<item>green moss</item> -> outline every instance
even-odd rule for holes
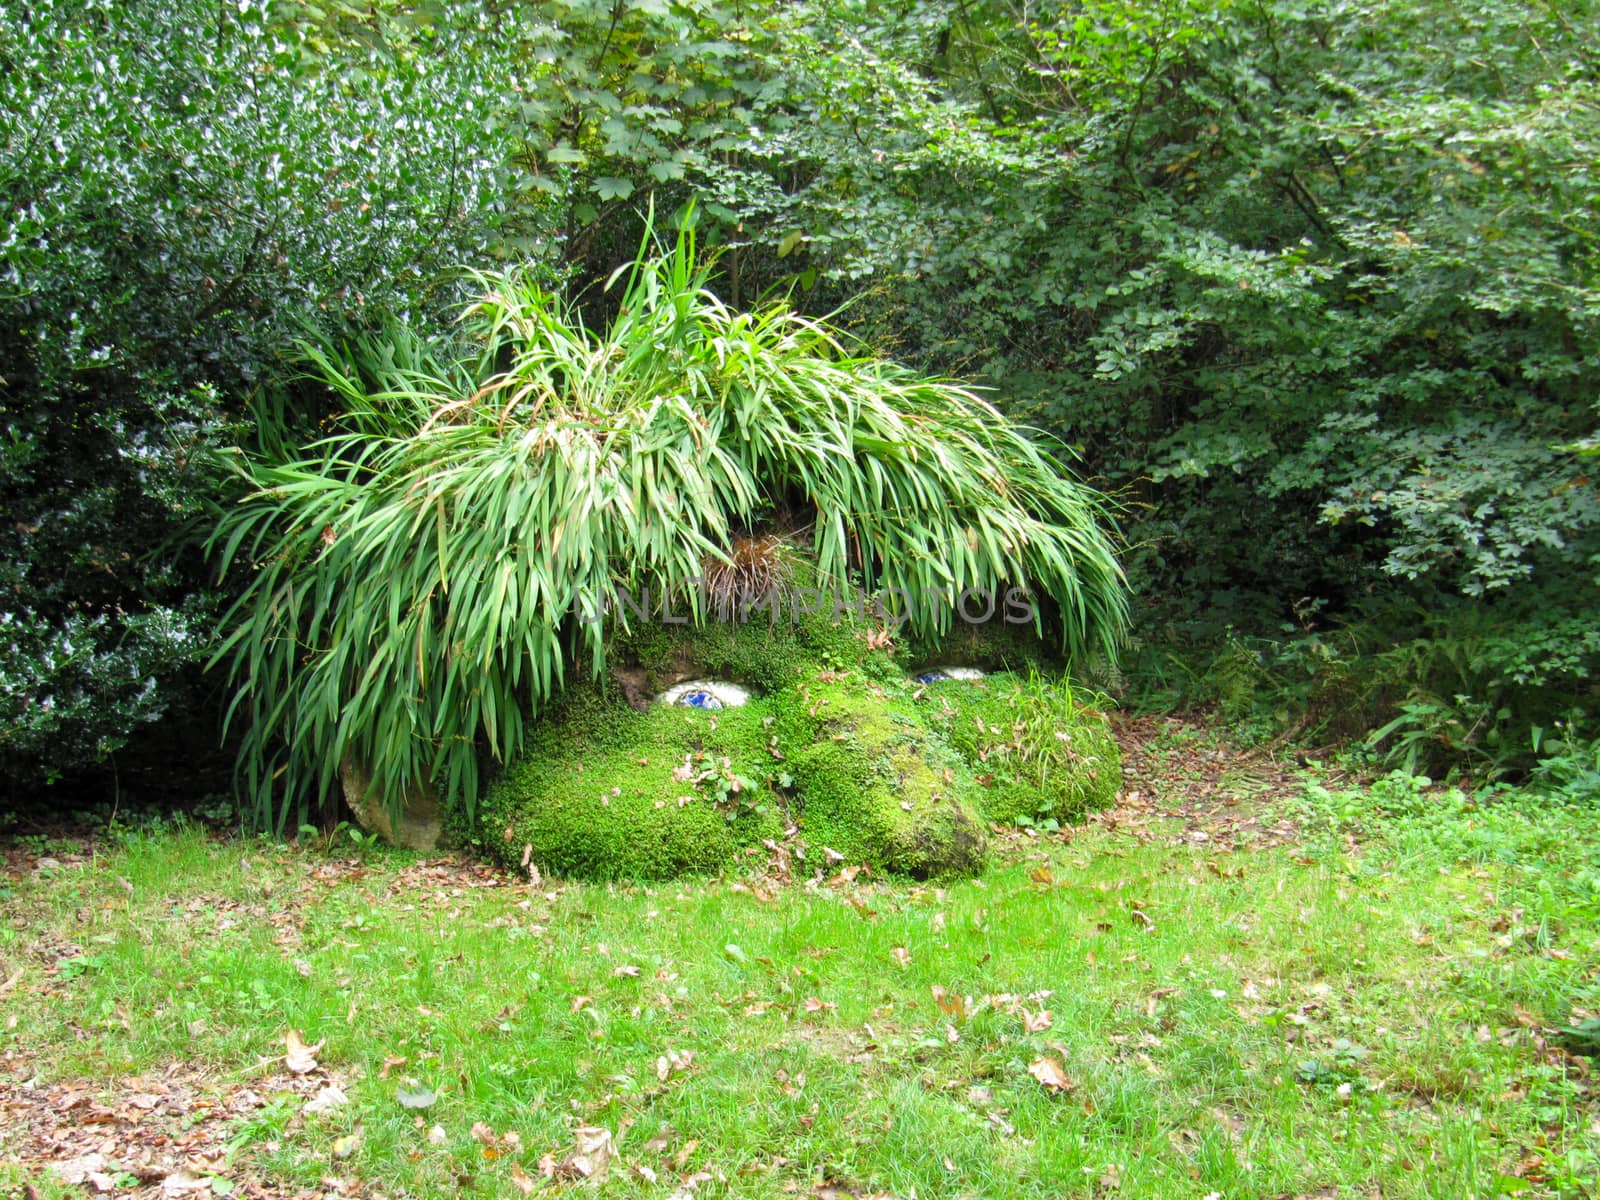
[[[977,681],[948,680],[921,689],[917,703],[929,722],[966,759],[979,783],[979,806],[989,820],[1006,824],[1051,819],[1065,823],[1112,804],[1122,781],[1120,754],[1103,713],[1079,701],[1068,683],[999,673]]]
[[[490,858],[519,867],[526,846],[532,862],[550,874],[596,879],[653,879],[723,870],[764,839],[782,835],[779,763],[771,751],[770,712],[762,702],[714,713],[668,705],[639,713],[618,699],[582,689],[542,718],[526,754],[487,791],[472,838]]]
[[[828,611],[809,613],[782,606],[775,621],[766,610],[751,613],[745,621],[712,621],[700,626],[642,622],[626,633],[617,633],[608,646],[607,658],[615,677],[638,703],[674,684],[692,678],[719,678],[767,693],[777,693],[823,668],[856,670],[876,679],[898,678],[903,672],[890,651],[868,649],[868,626]]]
[[[921,689],[907,683],[901,664],[910,654],[868,649],[865,630],[829,613],[784,622],[712,623],[705,627],[645,625],[614,642],[614,671],[600,684],[580,684],[535,723],[526,754],[491,787],[470,838],[494,859],[519,866],[525,845],[541,871],[578,877],[647,879],[722,870],[794,823],[819,863],[825,849],[884,871],[922,877],[977,872],[985,861],[985,822],[1068,821],[1110,803],[1120,782],[1120,760],[1103,715],[1076,702],[1069,688],[1001,674],[977,683],[947,681]],[[684,707],[641,707],[657,690],[698,676],[736,681],[756,692],[749,706],[712,713]],[[990,639],[987,663],[1006,646],[1015,657],[1040,643],[1020,637]]]
[[[1051,675],[1059,673],[1063,666],[1057,643],[1039,636],[1031,624],[1010,624],[998,617],[980,624],[967,623],[957,617],[943,637],[909,640],[902,658],[914,668],[936,665],[975,667],[991,672],[1006,671],[1024,674],[1035,671]]]
[[[851,862],[867,862],[884,870],[920,877],[977,873],[985,863],[986,843],[982,823],[971,799],[975,785],[963,762],[926,726],[899,682],[877,683],[860,672],[823,671],[797,685],[777,716],[780,741],[787,748],[799,791],[801,833],[813,854],[830,849]]]

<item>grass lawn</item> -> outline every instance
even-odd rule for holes
[[[1427,790],[1393,779],[1357,789],[1285,778],[1186,727],[1148,724],[1122,806],[1069,836],[1014,837],[982,880],[920,885],[766,862],[680,885],[611,888],[509,878],[464,861],[219,838],[196,829],[122,833],[90,843],[20,841],[7,845],[0,957],[0,1195],[517,1197],[579,1191],[619,1197],[1176,1198],[1593,1196],[1600,1120],[1591,1062],[1559,1047],[1555,1028],[1600,1009],[1600,834],[1593,813]]]

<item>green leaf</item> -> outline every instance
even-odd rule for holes
[[[587,156],[581,151],[565,143],[558,143],[545,152],[545,157],[547,162],[560,165],[581,165],[587,161]]]

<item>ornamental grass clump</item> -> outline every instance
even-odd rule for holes
[[[724,564],[723,579],[764,572],[748,541],[771,533],[772,513],[800,514],[809,577],[843,595],[894,589],[891,607],[919,637],[947,629],[960,590],[1026,586],[1058,605],[1067,655],[1112,650],[1125,620],[1124,581],[1106,531],[1103,499],[1070,475],[1058,458],[970,390],[849,349],[833,329],[775,302],[751,312],[733,311],[712,292],[688,230],[661,256],[644,254],[611,281],[623,287],[619,313],[603,333],[586,329],[573,310],[520,271],[481,277],[482,296],[464,312],[455,341],[428,345],[402,325],[340,348],[308,348],[308,359],[345,405],[335,432],[287,460],[237,457],[249,493],[224,516],[210,543],[220,569],[254,568],[226,623],[220,652],[237,692],[230,718],[244,727],[240,780],[257,823],[277,826],[332,785],[342,763],[359,761],[388,798],[425,784],[471,813],[485,759],[504,762],[520,750],[530,716],[561,689],[575,660],[600,675],[609,633],[641,621],[668,595],[692,621],[707,620],[706,563]]]

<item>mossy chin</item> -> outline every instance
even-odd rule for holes
[[[947,680],[920,690],[916,706],[971,767],[979,788],[977,801],[988,820],[1004,824],[1034,824],[1052,820],[1063,825],[1111,805],[1122,782],[1121,756],[1104,713],[1084,700],[1067,682],[1001,673],[976,681]]]

